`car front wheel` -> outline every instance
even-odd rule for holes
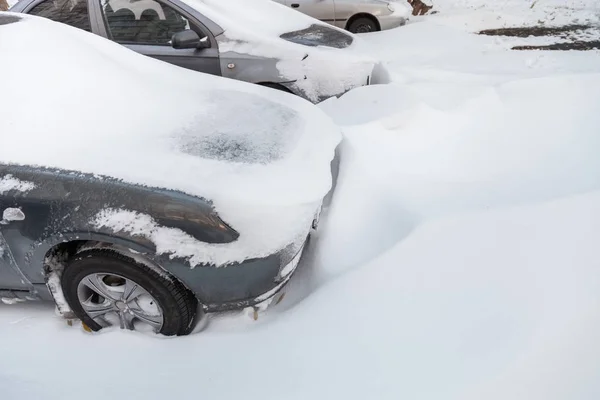
[[[117,326],[124,329],[154,332],[169,336],[187,334],[192,330],[197,308],[197,299],[181,283],[164,271],[151,267],[112,250],[85,250],[78,254],[69,262],[62,275],[61,284],[65,298],[77,317],[92,330],[97,331],[105,327]]]
[[[352,21],[348,27],[348,31],[352,33],[367,33],[371,32],[380,31],[377,23],[374,19],[367,17],[360,17]]]

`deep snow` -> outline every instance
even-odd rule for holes
[[[521,1],[470,1],[468,6],[443,8],[454,0],[439,0],[440,15],[414,19],[406,28],[364,36],[368,51],[385,60],[394,83],[359,89],[320,105],[344,130],[340,175],[332,203],[321,220],[321,230],[312,240],[282,302],[254,321],[242,314],[213,316],[206,330],[190,337],[165,340],[134,333],[113,331],[90,335],[53,317],[51,305],[27,303],[0,307],[0,385],[6,398],[73,398],[105,399],[117,395],[141,398],[187,397],[267,399],[484,399],[597,400],[600,396],[600,249],[597,244],[600,231],[600,122],[597,111],[600,101],[600,52],[510,52],[503,38],[479,37],[467,32],[512,22],[534,23],[560,4],[555,0],[541,1],[532,9]],[[599,7],[591,0],[571,2],[573,18],[595,18]]]

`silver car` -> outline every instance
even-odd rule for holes
[[[20,0],[10,11],[40,16],[96,34],[123,45],[136,52],[189,69],[266,86],[292,93],[316,103],[333,96],[338,96],[354,88],[368,84],[377,62],[355,51],[358,38],[343,30],[323,23],[268,0]]]
[[[408,18],[409,12],[407,7],[392,1],[376,0],[273,0],[297,10],[312,17],[349,31],[353,33],[365,33],[395,28],[404,25]]]

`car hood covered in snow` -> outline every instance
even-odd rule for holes
[[[274,90],[190,71],[148,58],[94,35],[36,17],[5,14],[5,18],[21,18],[18,22],[0,25],[0,76],[13,78],[3,82],[0,94],[0,109],[4,111],[0,123],[0,162],[51,167],[109,176],[133,183],[176,190],[209,199],[224,219],[239,229],[253,225],[243,217],[243,204],[259,209],[267,207],[272,213],[262,213],[265,219],[278,218],[295,227],[300,219],[304,224],[309,216],[290,215],[286,210],[300,206],[313,213],[331,186],[330,163],[341,137],[338,129],[326,115],[306,101]]]

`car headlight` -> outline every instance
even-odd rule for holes
[[[387,7],[391,12],[395,12],[395,8],[393,4],[392,3],[388,3],[387,6]]]

